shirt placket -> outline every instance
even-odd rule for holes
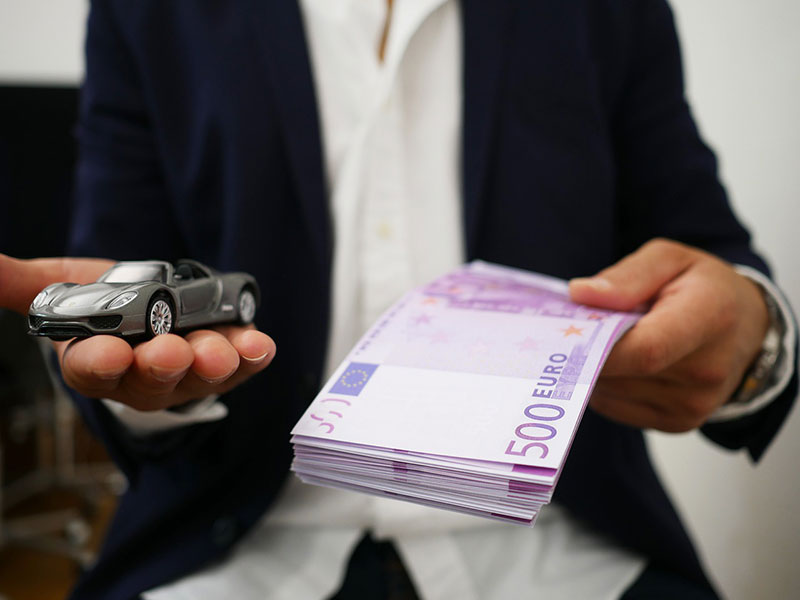
[[[404,180],[404,157],[402,137],[402,118],[400,100],[393,89],[396,71],[387,74],[386,92],[379,110],[375,113],[365,154],[365,168],[360,259],[362,301],[361,330],[365,330],[393,302],[411,287],[410,256],[407,226],[408,221],[406,195]]]
[[[399,2],[395,7],[386,47],[385,59],[378,76],[376,105],[365,146],[362,226],[360,240],[361,308],[361,330],[365,331],[390,305],[413,286],[412,255],[408,229],[409,215],[409,200],[407,196],[403,125],[402,84],[399,80],[400,66],[408,46],[422,23],[445,0],[427,0],[411,4]]]

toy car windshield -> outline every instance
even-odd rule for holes
[[[141,264],[129,263],[119,263],[107,271],[98,279],[98,282],[113,283],[131,283],[149,281],[165,282],[166,269],[161,265],[146,263]]]

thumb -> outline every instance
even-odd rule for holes
[[[111,260],[82,258],[46,258],[21,260],[0,253],[0,308],[5,308],[26,315],[33,298],[44,288],[54,283],[64,282],[87,283],[94,281],[113,264]]]
[[[701,252],[677,242],[661,239],[654,239],[623,259],[592,277],[572,279],[569,284],[570,297],[574,302],[596,306],[613,310],[632,310],[653,299],[663,287],[690,267],[701,256]]]

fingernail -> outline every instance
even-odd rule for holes
[[[269,354],[269,352],[266,352],[261,355],[257,357],[253,357],[253,358],[242,355],[242,358],[246,361],[251,364],[256,364],[262,362]]]
[[[93,376],[99,379],[104,380],[113,380],[121,378],[127,371],[127,367],[121,370],[117,369],[113,370],[92,370],[91,372]]]
[[[195,371],[198,377],[207,383],[214,384],[221,383],[233,375],[238,369],[240,365],[237,365],[227,373],[218,377],[204,377]]]
[[[613,286],[609,280],[601,277],[587,277],[585,278],[575,278],[571,282],[590,287],[600,292],[604,292],[610,290]]]
[[[150,372],[151,376],[158,381],[164,383],[171,383],[182,378],[188,369],[184,369],[179,371],[175,371],[171,369],[165,369],[155,366],[150,366]]]
[[[233,375],[236,371],[238,367],[232,370],[227,374],[219,377],[213,378],[205,377],[198,374],[198,377],[205,382],[211,384],[215,384],[222,383]]]

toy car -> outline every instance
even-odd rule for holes
[[[254,278],[247,273],[220,273],[194,260],[180,260],[175,265],[162,261],[119,262],[107,271],[94,283],[83,285],[72,283],[59,283],[48,286],[36,296],[29,310],[29,334],[45,336],[57,341],[100,334],[116,335],[126,338],[147,338],[176,331],[228,322],[251,323],[260,300],[259,288]]]

